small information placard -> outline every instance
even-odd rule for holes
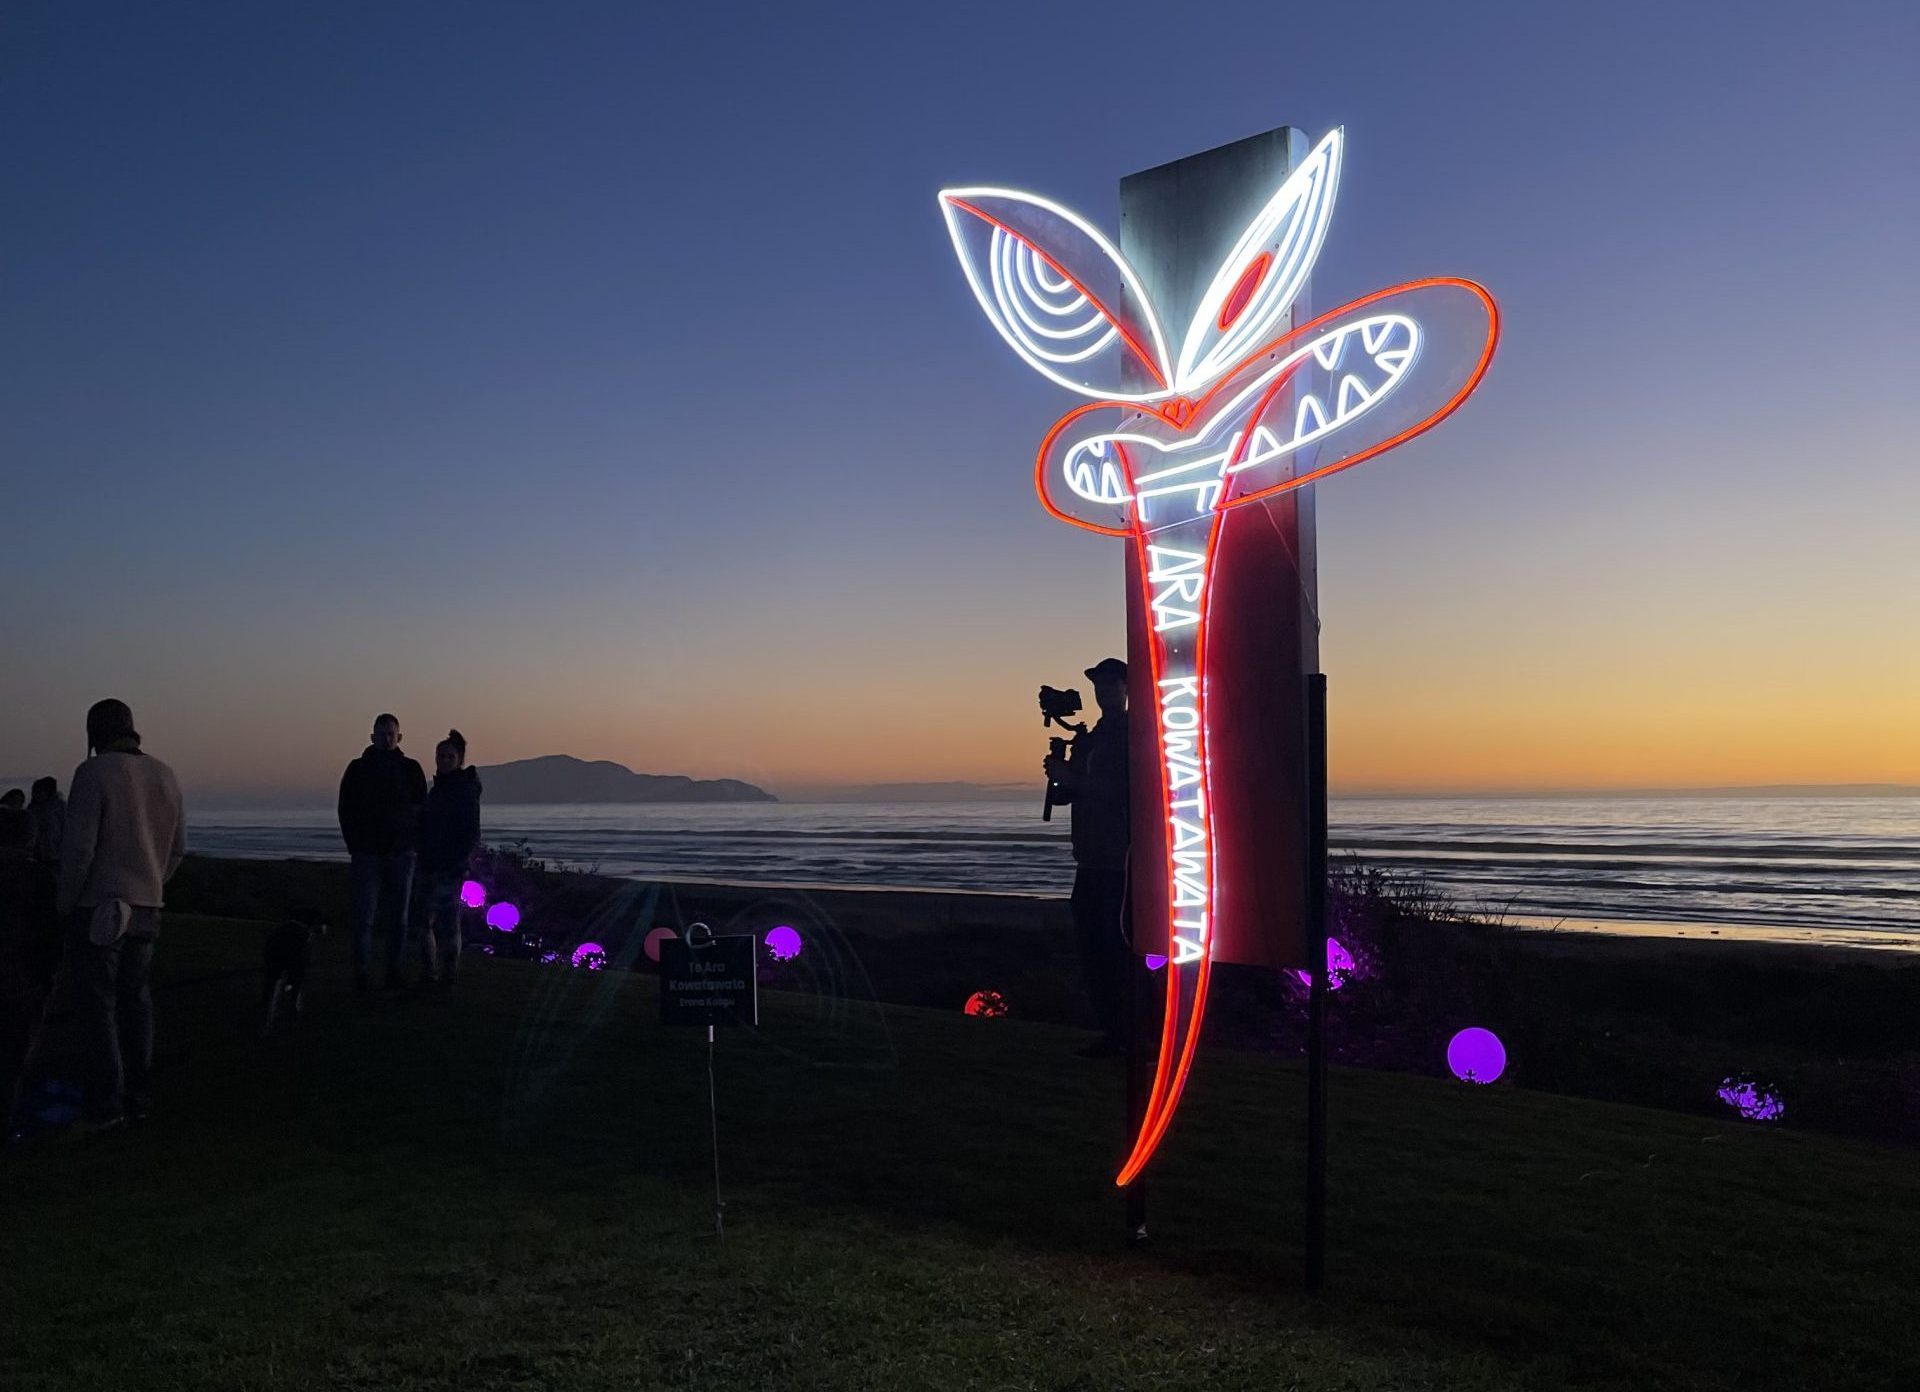
[[[757,938],[752,935],[731,935],[690,942],[680,938],[667,939],[660,944],[661,987],[660,996],[661,1021],[668,1025],[757,1025]]]

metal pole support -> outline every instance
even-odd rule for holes
[[[1306,751],[1307,843],[1305,859],[1309,986],[1307,1029],[1307,1088],[1305,1286],[1309,1292],[1318,1293],[1324,1285],[1326,1220],[1326,1108],[1327,1074],[1326,1014],[1329,983],[1326,941],[1327,847],[1327,688],[1325,675],[1316,673],[1306,676],[1307,747]]]

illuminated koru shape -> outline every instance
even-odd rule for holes
[[[1019,355],[1051,381],[1093,400],[1070,411],[1049,430],[1037,455],[1036,483],[1042,504],[1061,521],[1129,540],[1138,548],[1152,633],[1150,647],[1168,855],[1169,958],[1159,1055],[1144,1117],[1116,1181],[1124,1185],[1138,1175],[1167,1131],[1190,1070],[1207,998],[1215,895],[1208,730],[1206,649],[1214,551],[1223,511],[1323,479],[1419,435],[1456,410],[1483,378],[1498,338],[1498,311],[1488,291],[1468,280],[1433,277],[1380,290],[1296,327],[1289,317],[1326,237],[1338,188],[1344,136],[1336,129],[1318,143],[1253,220],[1215,273],[1174,356],[1139,276],[1099,230],[1063,206],[1000,187],[943,190],[939,199],[960,264],[988,320]]]

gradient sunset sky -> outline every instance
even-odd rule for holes
[[[1120,547],[1045,518],[1030,491],[1032,449],[1072,399],[1022,366],[985,324],[956,266],[933,196],[945,184],[997,182],[1043,190],[1112,228],[1119,176],[1281,124],[1348,130],[1340,203],[1312,293],[1321,307],[1420,274],[1469,275],[1493,287],[1507,316],[1502,352],[1480,394],[1438,432],[1319,487],[1321,590],[1337,790],[1463,790],[1920,780],[1920,272],[1920,11],[1908,4],[1237,5],[12,5],[0,25],[0,594],[0,774],[67,773],[82,755],[84,707],[116,694],[197,795],[328,789],[381,708],[399,712],[415,754],[456,723],[483,764],[554,751],[772,787],[912,779],[1035,782],[1044,747],[1031,693],[1122,647]]]

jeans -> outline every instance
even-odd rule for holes
[[[1115,1043],[1125,1043],[1130,1036],[1129,983],[1131,931],[1131,900],[1127,870],[1083,866],[1077,869],[1070,903],[1078,945],[1094,1011],[1102,1031]]]
[[[409,905],[415,860],[412,851],[394,854],[352,853],[350,879],[354,966],[357,973],[366,974],[371,968],[373,931],[376,919],[384,917],[389,925],[385,968],[390,974],[398,971],[408,934]]]
[[[89,1119],[105,1121],[127,1112],[144,1113],[150,1102],[154,1033],[150,971],[160,920],[159,909],[133,908],[126,934],[108,946],[95,945],[87,935],[92,911],[83,907],[67,922],[64,964],[66,987],[74,1005],[84,1057],[84,1107]],[[15,1119],[38,1080],[63,992],[57,987],[49,995],[22,1068],[14,1101]]]
[[[429,872],[426,883],[422,945],[422,955],[425,974],[429,980],[443,979],[451,983],[458,969],[462,947],[461,902],[459,894],[466,877],[464,872]],[[441,968],[441,958],[444,954],[444,977]]]

